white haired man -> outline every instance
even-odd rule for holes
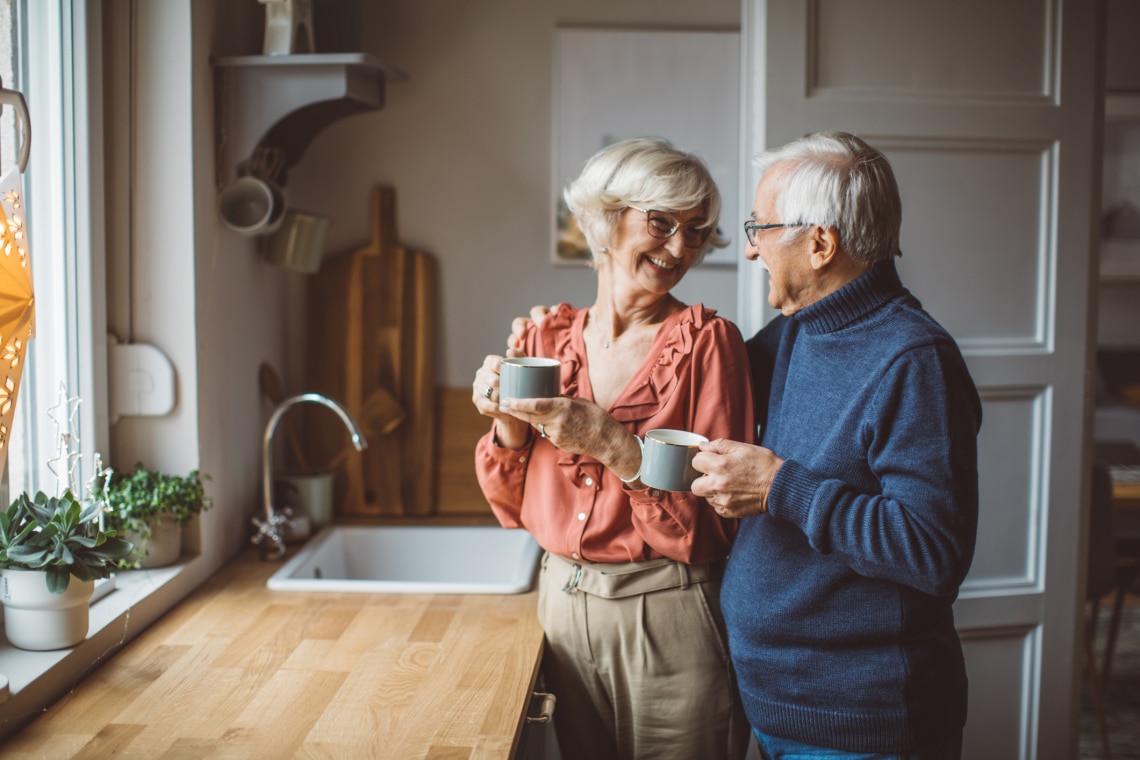
[[[892,169],[883,154],[852,135],[834,132],[811,135],[759,156],[757,164],[763,171],[746,231],[748,260],[759,260],[770,275],[769,303],[782,313],[749,342],[760,446],[723,439],[704,444],[693,465],[704,474],[692,487],[723,516],[742,518],[720,595],[744,708],[765,758],[898,758],[937,760],[960,757],[967,702],[967,678],[951,607],[973,558],[978,511],[977,442],[982,405],[956,343],[902,284],[896,269],[902,205]]]

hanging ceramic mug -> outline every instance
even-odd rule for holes
[[[266,259],[273,264],[297,272],[308,274],[318,271],[323,258],[325,238],[330,221],[328,216],[298,209],[290,208],[285,214],[284,221],[267,240],[265,252]]]
[[[232,230],[246,236],[264,235],[272,233],[280,227],[285,214],[285,200],[283,191],[273,183],[252,175],[242,175],[230,182],[220,193],[218,199],[218,210],[223,223]]]

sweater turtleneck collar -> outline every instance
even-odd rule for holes
[[[830,294],[793,315],[802,328],[809,333],[822,334],[842,329],[871,313],[887,302],[904,293],[905,289],[898,275],[894,259],[877,263],[857,278]]]

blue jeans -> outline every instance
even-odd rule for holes
[[[817,760],[821,759],[834,760],[960,760],[962,748],[962,733],[958,733],[950,739],[937,745],[912,753],[894,754],[851,752],[814,746],[762,733],[753,728],[763,759],[768,760]]]

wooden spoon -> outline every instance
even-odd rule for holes
[[[265,398],[272,404],[275,410],[285,399],[284,391],[279,375],[269,364],[262,363],[259,369],[259,381],[261,390]],[[298,467],[301,472],[308,472],[307,461],[295,433],[291,427],[287,427],[285,432]]]

